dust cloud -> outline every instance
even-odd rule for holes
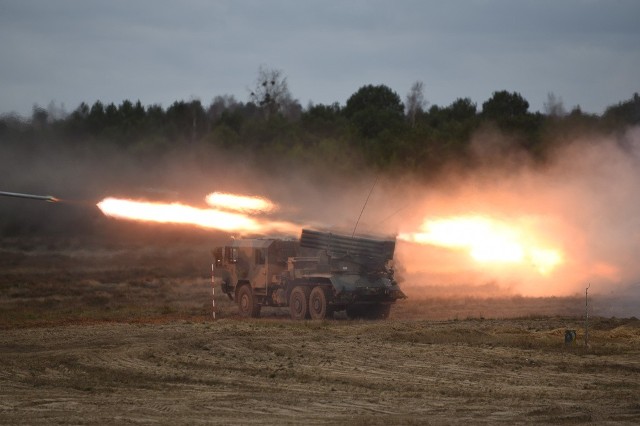
[[[637,295],[640,269],[636,256],[640,247],[640,205],[635,198],[640,177],[640,127],[610,137],[576,138],[558,145],[551,159],[541,165],[513,152],[497,156],[509,141],[498,135],[478,133],[472,142],[477,163],[472,167],[452,167],[428,183],[411,177],[382,175],[359,166],[349,173],[339,173],[325,168],[291,164],[256,165],[260,160],[240,158],[198,144],[161,155],[126,156],[110,148],[87,150],[42,146],[30,149],[1,149],[0,163],[5,175],[1,190],[47,194],[77,202],[57,206],[2,199],[0,230],[6,235],[43,234],[104,235],[119,239],[114,219],[105,218],[94,205],[107,195],[148,201],[179,202],[205,207],[204,196],[213,191],[262,196],[278,204],[278,210],[265,217],[338,232],[353,232],[361,212],[357,234],[394,236],[417,231],[429,219],[478,214],[522,231],[531,242],[562,252],[562,262],[546,274],[541,272],[530,258],[520,263],[484,263],[474,260],[465,249],[398,241],[396,251],[396,275],[410,294],[468,295],[489,297],[511,295],[534,296],[560,296],[581,294],[589,283],[595,294]],[[225,233],[199,230],[200,236],[214,243],[230,236]],[[163,225],[143,225],[152,234]],[[129,224],[123,234],[133,229]]]

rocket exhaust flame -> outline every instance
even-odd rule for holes
[[[231,210],[253,214],[258,213],[267,213],[277,210],[276,205],[269,200],[261,197],[251,196],[245,196],[226,193],[214,192],[209,194],[205,197],[205,201],[212,207],[219,208],[225,210]]]
[[[296,234],[300,225],[289,222],[264,220],[258,217],[249,216],[246,211],[257,212],[275,208],[274,204],[267,200],[257,197],[236,196],[232,194],[213,195],[217,193],[207,195],[207,201],[217,207],[207,208],[202,208],[191,206],[176,202],[172,203],[147,202],[109,197],[102,200],[97,205],[104,214],[115,218],[160,223],[184,224],[198,226],[203,228],[220,230],[230,232],[243,232],[263,234],[276,233]],[[227,201],[223,206],[222,201]]]
[[[396,236],[401,241],[468,253],[470,259],[483,270],[495,272],[506,272],[516,267],[519,272],[530,276],[547,277],[565,263],[564,253],[555,247],[553,242],[535,227],[538,223],[531,218],[521,219],[499,220],[489,215],[474,214],[444,216],[423,219],[421,226],[405,229]],[[97,204],[104,214],[113,218],[159,223],[183,224],[235,233],[268,235],[273,234],[298,235],[301,223],[274,220],[264,215],[277,211],[279,206],[270,200],[262,197],[217,192],[213,192],[205,196],[207,206],[199,207],[176,202],[169,203],[113,198],[106,198]]]
[[[443,217],[425,220],[418,230],[412,230],[398,234],[398,240],[420,244],[467,251],[472,259],[481,264],[529,264],[541,275],[547,275],[564,262],[563,254],[558,250],[541,243],[535,232],[527,226],[519,223],[512,225],[481,215]],[[278,209],[277,205],[266,198],[218,192],[212,192],[205,197],[208,208],[195,207],[176,202],[172,203],[152,202],[113,198],[106,198],[97,204],[104,214],[116,218],[161,223],[185,224],[231,232],[241,232],[263,234],[278,233],[297,234],[301,225],[296,223],[263,219],[256,215],[273,212]]]
[[[404,241],[447,248],[468,250],[471,257],[476,261],[482,263],[508,263],[519,264],[530,263],[540,274],[547,275],[563,262],[563,254],[558,250],[539,246],[539,243],[531,231],[522,226],[517,227],[482,216],[456,216],[425,221],[418,232],[400,233],[397,238]]]

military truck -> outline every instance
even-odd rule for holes
[[[357,237],[307,229],[302,229],[300,241],[280,239],[237,239],[213,251],[214,261],[212,266],[214,282],[221,285],[222,291],[237,303],[240,315],[246,317],[259,317],[262,306],[289,307],[291,318],[295,320],[332,318],[334,312],[343,311],[351,318],[385,319],[389,316],[391,305],[397,300],[406,297],[395,280],[392,265],[396,239],[383,239],[368,237]]]

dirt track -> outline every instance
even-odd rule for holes
[[[582,346],[582,320],[579,316],[560,318],[552,313],[579,304],[569,299],[539,300],[448,300],[411,299],[396,305],[388,322],[349,321],[343,318],[324,322],[292,322],[283,310],[265,310],[266,319],[242,320],[235,315],[235,307],[220,294],[217,298],[219,319],[210,319],[211,291],[205,272],[189,275],[190,265],[201,261],[179,250],[172,253],[150,250],[93,252],[1,251],[0,296],[0,422],[5,424],[32,423],[159,423],[280,424],[284,423],[377,424],[543,423],[554,422],[640,423],[640,320],[593,318],[589,351]],[[565,328],[578,329],[578,344],[566,347],[563,342]],[[187,263],[168,265],[168,259],[182,258]],[[517,312],[528,316],[518,319],[508,318]],[[536,311],[546,316],[530,316]]]
[[[598,348],[587,354],[582,347],[563,347],[561,325],[549,320],[477,320],[438,322],[413,321],[365,322],[341,321],[296,323],[285,319],[244,321],[231,319],[199,323],[176,321],[160,324],[103,324],[3,330],[0,384],[2,423],[120,423],[124,422],[237,423],[335,423],[378,424],[423,422],[448,423],[512,423],[578,421],[610,421],[635,422],[640,421],[640,403],[637,397],[640,387],[640,325],[636,320],[593,335]]]

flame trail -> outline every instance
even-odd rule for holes
[[[269,200],[261,197],[253,196],[248,196],[217,192],[209,193],[205,198],[205,200],[210,206],[227,210],[231,210],[253,214],[258,213],[268,213],[276,210],[277,206]]]
[[[165,203],[141,201],[108,197],[96,204],[105,215],[116,218],[161,223],[186,224],[211,229],[216,229],[230,232],[267,233],[297,233],[300,225],[289,222],[265,220],[258,217],[253,217],[244,212],[248,211],[255,212],[275,209],[275,204],[266,199],[228,194],[211,193],[207,197],[207,201],[220,208],[202,208],[191,206],[176,202],[172,203]],[[223,206],[222,201],[227,201]]]
[[[540,246],[531,232],[524,227],[511,226],[505,223],[483,216],[471,215],[473,216],[458,216],[428,220],[424,221],[418,232],[407,232],[399,234],[398,238],[405,241],[454,249],[462,249],[467,250],[473,259],[481,263],[510,263],[521,264],[527,262],[533,265],[538,272],[544,275],[549,273],[563,262],[563,255],[559,250]]]
[[[540,237],[528,223],[500,221],[484,215],[468,215],[425,219],[419,229],[407,230],[397,235],[398,240],[420,244],[467,251],[472,259],[479,264],[511,264],[529,265],[541,275],[547,275],[564,262],[564,256],[562,252],[540,241]],[[233,232],[265,234],[278,233],[297,234],[301,225],[292,222],[268,220],[257,215],[277,211],[278,206],[266,198],[236,194],[213,192],[204,197],[209,208],[196,207],[176,202],[172,203],[162,203],[113,198],[105,198],[98,205],[104,214],[116,218],[161,223],[188,224],[205,228]]]

